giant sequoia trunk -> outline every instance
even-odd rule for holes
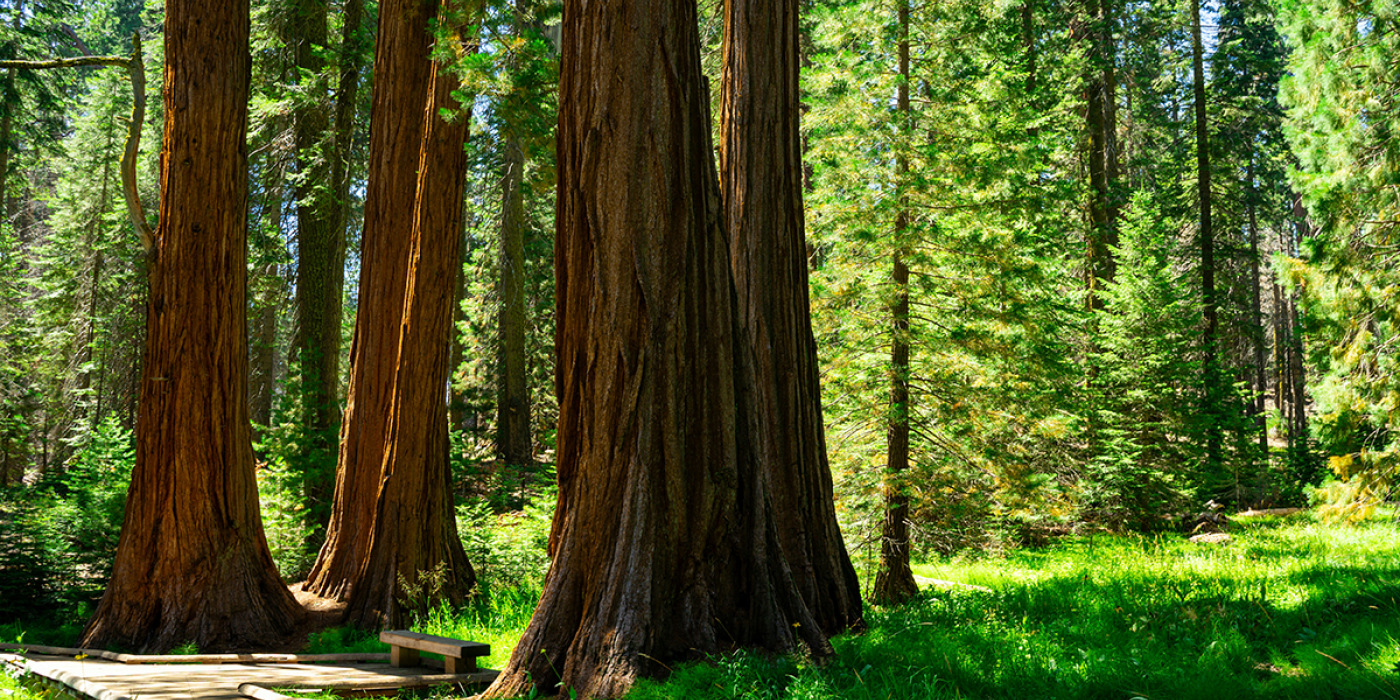
[[[427,93],[429,99],[419,115],[425,121],[417,179],[406,301],[403,314],[386,449],[376,500],[368,554],[351,592],[346,619],[363,627],[404,627],[404,607],[413,605],[422,614],[431,602],[443,599],[459,605],[474,583],[474,574],[457,534],[450,487],[447,405],[443,393],[449,377],[449,333],[456,295],[456,269],[459,264],[466,165],[465,142],[469,122],[465,115],[446,123],[439,113],[459,108],[452,94],[459,84],[446,70],[434,71]]]
[[[165,12],[165,122],[162,149],[162,195],[158,234],[151,254],[148,336],[138,422],[136,459],[115,566],[105,594],[81,641],[86,646],[119,646],[142,651],[162,650],[191,641],[204,650],[247,648],[269,644],[290,632],[300,610],[279,577],[268,552],[259,515],[248,421],[246,334],[246,170],[245,129],[249,91],[248,6],[246,0],[211,3],[170,0]]]
[[[343,598],[367,559],[388,432],[394,379],[399,359],[400,326],[405,303],[421,145],[426,122],[423,115],[433,66],[429,56],[433,41],[427,24],[435,5],[431,0],[386,0],[380,7],[372,95],[369,174],[366,193],[358,312],[351,352],[350,382],[341,432],[333,508],[324,543],[305,587],[319,595]]]
[[[559,133],[559,190],[556,246],[559,499],[551,536],[552,563],[535,616],[489,695],[508,696],[538,691],[594,697],[621,695],[638,676],[661,673],[676,661],[710,655],[737,644],[787,652],[803,639],[818,658],[832,651],[805,604],[782,557],[765,475],[757,464],[751,361],[737,312],[713,162],[693,0],[654,0],[602,3],[568,0],[564,10]]]
[[[757,454],[768,478],[775,512],[786,514],[777,521],[783,551],[803,598],[828,635],[860,624],[862,616],[859,586],[836,521],[831,474],[826,452],[816,348],[811,327],[805,234],[803,221],[798,91],[799,47],[798,0],[732,0],[726,4],[722,113],[721,181],[740,316],[754,353],[756,384],[753,391],[759,423]]]

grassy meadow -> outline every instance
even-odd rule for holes
[[[713,660],[679,666],[667,679],[641,682],[628,697],[638,700],[717,698],[805,699],[810,698],[998,698],[1152,700],[1228,700],[1252,698],[1400,698],[1400,532],[1392,515],[1352,525],[1320,523],[1306,516],[1233,523],[1229,544],[1193,544],[1180,535],[1140,536],[1103,535],[1063,537],[1042,548],[926,561],[915,567],[926,592],[905,606],[868,609],[868,630],[835,638],[836,657],[821,666],[801,657],[774,657],[742,651]],[[537,589],[494,588],[460,611],[438,611],[416,624],[420,631],[488,642],[495,652],[485,665],[500,668],[528,621]],[[335,628],[312,637],[307,652],[382,649],[370,634]],[[0,695],[26,700],[32,697],[0,678]],[[460,697],[460,691],[440,690],[424,697]],[[0,630],[12,638],[18,629]]]

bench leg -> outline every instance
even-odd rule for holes
[[[410,667],[419,666],[420,655],[418,650],[399,646],[391,646],[391,665],[395,667]]]
[[[449,656],[444,656],[445,670],[446,674],[464,674],[476,672],[477,668],[476,657],[472,656],[461,658]]]

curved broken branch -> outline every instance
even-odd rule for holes
[[[144,64],[139,33],[133,33],[133,48],[131,57],[126,64],[132,85],[133,101],[133,111],[128,126],[128,134],[120,169],[122,181],[122,187],[130,219],[137,232],[144,251],[149,255],[154,245],[154,233],[147,221],[137,188],[136,175],[136,161],[139,154],[140,137],[145,115],[145,83]]]
[[[133,97],[133,110],[120,169],[123,190],[130,220],[137,232],[144,251],[149,255],[154,245],[154,232],[146,220],[143,206],[140,200],[136,182],[136,160],[139,154],[140,137],[145,115],[145,78],[140,35],[134,32],[132,39],[133,48],[131,57],[109,56],[85,56],[38,61],[8,60],[0,62],[0,69],[11,68],[34,70],[99,66],[126,67],[131,80]]]

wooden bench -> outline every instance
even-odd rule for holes
[[[410,667],[420,665],[420,651],[443,655],[445,672],[449,674],[461,674],[472,673],[478,670],[477,657],[490,655],[490,648],[488,644],[442,637],[407,631],[382,631],[379,640],[391,646],[390,657],[391,665],[395,667]]]

